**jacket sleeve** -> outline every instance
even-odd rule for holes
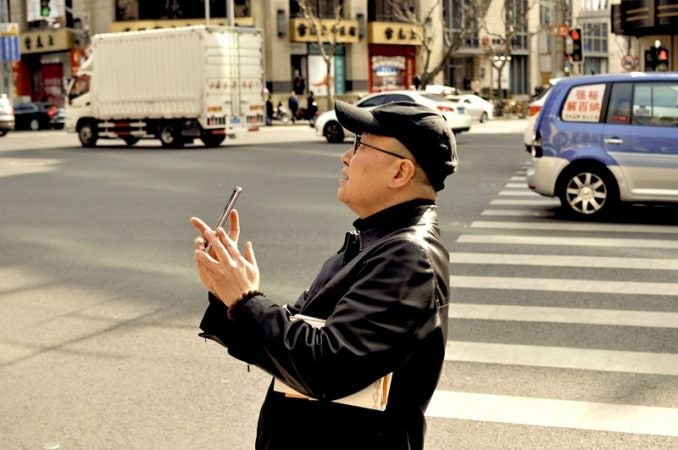
[[[414,338],[416,329],[435,315],[436,278],[431,262],[421,244],[411,239],[404,238],[386,242],[371,250],[351,275],[351,284],[338,301],[333,311],[322,328],[314,328],[301,321],[291,322],[277,305],[262,297],[255,297],[238,308],[234,320],[251,338],[266,356],[259,359],[259,366],[295,389],[314,398],[332,400],[356,392],[382,376],[395,370],[414,353],[416,342]],[[251,360],[253,349],[246,344],[232,340],[229,352],[240,359]]]

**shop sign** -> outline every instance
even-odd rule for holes
[[[19,40],[18,36],[4,36],[0,36],[1,60],[2,62],[19,61],[20,59]]]
[[[337,21],[333,19],[319,19],[319,29],[309,20],[302,18],[294,18],[290,20],[290,41],[295,42],[317,42],[319,35],[323,37],[323,41],[327,42],[334,38],[337,43],[357,43],[359,40],[358,25],[358,21],[354,20],[345,20]]]
[[[368,24],[368,42],[372,44],[418,45],[421,45],[423,34],[423,25],[393,22],[372,22]]]
[[[21,54],[41,53],[48,52],[64,51],[73,47],[73,37],[70,31],[64,29],[56,30],[36,31],[21,33],[20,38]]]
[[[148,30],[171,28],[200,25],[205,25],[205,19],[179,19],[177,20],[150,20],[128,21],[118,21],[111,24],[109,31],[114,32],[141,31]],[[254,27],[254,17],[236,17],[234,20],[235,26],[248,27]],[[213,18],[209,20],[211,26],[228,26],[228,19],[224,18]]]

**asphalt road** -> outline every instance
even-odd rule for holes
[[[354,216],[334,199],[341,167],[338,156],[350,143],[329,145],[314,135],[309,127],[270,128],[212,150],[197,146],[169,151],[151,143],[130,148],[112,143],[92,150],[80,149],[75,138],[61,132],[11,133],[0,141],[0,412],[1,448],[207,448],[252,449],[258,409],[269,379],[257,369],[231,359],[215,344],[197,338],[197,326],[207,300],[193,269],[191,215],[215,221],[234,184],[245,188],[238,205],[243,227],[242,240],[252,240],[263,275],[261,288],[279,303],[293,302],[313,277],[320,264],[337,249]],[[610,223],[575,224],[560,217],[553,203],[528,195],[520,178],[528,157],[521,147],[521,123],[509,121],[480,126],[459,138],[461,165],[438,199],[445,243],[460,258],[452,261],[454,315],[450,330],[451,353],[430,415],[428,449],[519,448],[676,448],[670,426],[648,429],[644,413],[678,422],[678,335],[673,315],[678,313],[676,208],[631,207]],[[599,418],[601,411],[633,418],[632,424],[621,432]],[[485,401],[506,417],[470,407]],[[665,267],[633,266],[638,256]],[[629,320],[604,312],[613,310],[633,313]],[[558,318],[544,319],[545,308],[557,308]],[[568,422],[561,418],[579,411],[580,421]],[[554,418],[539,423],[527,411]],[[600,358],[621,368],[600,367]],[[565,264],[558,256],[576,258]]]

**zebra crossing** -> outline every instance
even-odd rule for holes
[[[444,375],[427,411],[427,417],[502,424],[621,433],[654,437],[678,437],[678,227],[670,226],[563,221],[554,216],[559,200],[541,197],[527,189],[524,170],[513,175],[489,206],[450,249],[451,279],[450,332],[446,356],[446,371],[462,366],[478,380],[464,384]],[[498,379],[511,369],[531,370],[557,382],[547,385],[534,378],[539,395],[527,395],[513,384],[506,392],[484,392],[483,377]],[[621,380],[630,385],[650,388],[660,381],[661,393],[624,394],[608,388]],[[574,386],[579,378],[596,381],[599,392]]]

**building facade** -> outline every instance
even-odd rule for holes
[[[235,25],[261,27],[265,32],[267,88],[273,95],[284,96],[293,91],[300,96],[312,91],[320,98],[330,89],[339,96],[353,96],[380,90],[414,88],[425,70],[442,64],[441,71],[430,81],[489,96],[527,96],[554,77],[576,74],[619,72],[651,69],[647,58],[657,58],[659,50],[650,50],[658,43],[669,61],[662,68],[675,69],[678,52],[677,26],[678,0],[624,0],[611,6],[607,0],[406,0],[306,0],[318,21],[309,20],[297,0],[232,0]],[[62,104],[67,82],[87,55],[91,36],[98,33],[118,32],[205,23],[208,19],[204,1],[186,0],[49,0],[47,12],[42,0],[1,0],[8,8],[7,21],[19,24],[21,60],[13,64],[14,95],[34,100],[48,99]],[[227,0],[209,0],[209,23],[227,25]],[[581,30],[582,61],[574,61],[571,57],[571,29]],[[329,74],[325,56],[332,54]],[[318,34],[325,36],[322,48],[318,41]]]

